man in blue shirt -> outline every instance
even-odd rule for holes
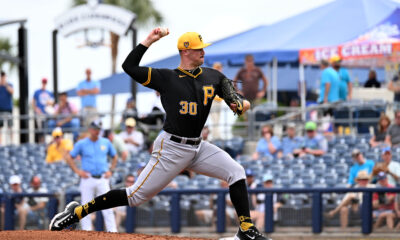
[[[85,80],[80,83],[79,84],[77,88],[77,95],[81,97],[81,103],[82,115],[85,116],[84,120],[84,125],[87,126],[98,117],[97,114],[96,98],[97,96],[100,92],[100,83],[97,81],[92,81],[91,76],[91,69],[87,68],[85,74],[86,72],[86,80]]]
[[[107,139],[99,136],[101,125],[99,121],[93,121],[89,127],[89,137],[83,139],[77,142],[67,158],[67,163],[75,173],[79,175],[81,179],[80,183],[81,199],[82,203],[86,203],[96,197],[109,191],[110,189],[110,184],[109,180],[117,163],[117,156],[116,151],[111,142]],[[107,231],[112,232],[117,232],[114,214],[111,208],[102,211]],[[82,219],[81,224],[82,230],[91,231],[92,227],[91,218],[85,218],[86,220]],[[78,169],[73,159],[79,156],[81,157],[81,169]],[[110,168],[106,157],[108,156],[112,157],[111,167]]]
[[[35,91],[34,96],[32,102],[32,106],[34,110],[36,118],[35,119],[35,142],[39,143],[40,142],[44,142],[44,138],[43,129],[45,126],[43,125],[45,120],[45,115],[48,115],[48,112],[46,112],[46,107],[54,103],[54,95],[50,91],[46,90],[47,83],[47,79],[43,77],[42,82],[42,87],[39,89]]]
[[[352,83],[347,69],[342,67],[341,64],[341,60],[339,56],[335,55],[330,60],[334,69],[338,72],[340,80],[339,89],[339,99],[343,101],[350,100],[352,97]]]
[[[321,71],[322,69],[320,84],[320,95],[318,101],[320,103],[333,103],[339,101],[339,90],[340,80],[339,75],[333,68],[329,66],[329,62],[328,62],[324,60],[322,61],[321,62]]]
[[[10,131],[10,137],[12,142],[12,135],[11,131],[12,125],[12,108],[13,104],[12,101],[12,97],[14,90],[12,84],[7,82],[7,76],[5,72],[1,71],[0,76],[0,128],[4,127],[4,122],[7,121],[7,125]],[[0,145],[1,143],[1,133],[0,135]]]
[[[257,159],[261,157],[268,156],[277,156],[278,152],[280,152],[281,148],[281,143],[278,137],[274,136],[272,126],[268,125],[266,125],[262,127],[261,132],[261,137],[257,145],[256,151],[253,155],[253,159]]]
[[[295,123],[289,123],[286,130],[287,136],[282,139],[282,146],[283,156],[293,156],[293,153],[295,149],[299,149],[301,146],[302,141],[303,141],[301,137],[297,136],[296,135]]]
[[[355,162],[355,163],[350,169],[348,183],[350,185],[354,185],[355,183],[355,179],[359,171],[366,171],[370,175],[375,164],[374,161],[365,159],[363,155],[359,150],[360,149],[354,149],[352,152],[352,157]]]
[[[326,153],[328,149],[328,146],[327,141],[323,135],[317,133],[317,126],[315,122],[310,121],[305,124],[306,136],[305,136],[301,145],[301,148],[294,151],[294,155],[297,156],[301,156],[309,154],[312,155],[316,156],[320,156]]]

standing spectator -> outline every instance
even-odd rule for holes
[[[277,156],[280,151],[281,147],[281,143],[278,137],[274,136],[273,130],[272,126],[268,125],[264,125],[261,129],[261,137],[257,144],[256,152],[254,153],[253,154],[252,158],[255,159],[266,156]]]
[[[360,207],[362,203],[363,197],[363,192],[348,192],[341,201],[339,205],[328,213],[328,217],[334,217],[340,211],[340,224],[342,228],[346,228],[348,225],[348,219],[350,210],[354,213],[360,213]],[[375,185],[369,184],[370,176],[366,171],[359,171],[355,180],[358,183],[353,188],[375,188]]]
[[[108,129],[109,130],[105,130],[103,134],[103,137],[109,139],[110,141],[113,145],[119,157],[125,162],[129,157],[129,152],[125,143],[119,136],[116,136],[112,130]]]
[[[390,126],[387,131],[387,135],[386,136],[385,141],[389,146],[393,146],[392,147],[400,144],[400,111],[396,111],[395,114],[395,120],[394,124],[390,125]]]
[[[305,124],[306,135],[303,139],[303,141],[301,145],[301,149],[297,149],[294,151],[294,155],[297,156],[302,156],[308,154],[310,154],[316,156],[320,156],[326,153],[328,149],[328,144],[326,138],[320,134],[317,133],[317,126],[315,122],[310,121]]]
[[[120,133],[119,136],[126,144],[130,154],[134,155],[138,153],[143,147],[144,142],[144,138],[142,133],[136,130],[136,123],[135,119],[131,118],[128,118],[125,122],[126,130]]]
[[[263,73],[260,68],[256,67],[254,63],[254,57],[251,55],[246,55],[245,60],[245,66],[239,70],[233,81],[236,89],[238,89],[238,92],[242,94],[249,102],[250,100],[252,107],[256,100],[261,100],[265,96],[268,84],[268,80]],[[263,86],[260,91],[259,84],[261,78]],[[240,82],[242,86],[240,91],[238,88],[237,82]]]
[[[329,62],[325,60],[321,60],[321,71],[322,69],[320,84],[320,95],[318,101],[320,103],[333,103],[339,101],[339,93],[340,79],[339,75],[333,68],[329,66]]]
[[[400,103],[400,71],[393,77],[392,81],[390,81],[388,85],[388,89],[393,92],[394,92],[394,103]]]
[[[71,168],[81,179],[80,184],[81,198],[82,204],[90,201],[95,197],[110,191],[110,179],[117,163],[117,156],[116,151],[109,140],[101,137],[99,137],[101,126],[100,121],[93,121],[89,126],[89,137],[81,140],[77,142],[67,158],[67,163]],[[108,232],[115,232],[117,231],[114,214],[112,209],[105,210],[102,210],[106,228]],[[92,227],[91,218],[89,217],[81,220],[82,230],[91,231]],[[78,169],[73,159],[77,157],[80,156],[82,169]],[[107,156],[112,157],[111,167],[108,166]]]
[[[81,97],[82,116],[84,116],[84,125],[87,126],[94,120],[97,118],[96,97],[100,92],[100,83],[97,81],[92,81],[91,76],[91,69],[87,68],[85,72],[86,74],[86,80],[85,80],[80,83],[79,84],[77,88],[77,95]]]
[[[66,92],[64,92],[59,94],[59,103],[55,105],[54,111],[55,117],[57,119],[51,119],[49,122],[49,127],[51,128],[60,127],[65,131],[63,132],[71,131],[73,132],[74,140],[76,141],[79,135],[80,125],[80,121],[78,117],[77,116],[78,112],[78,108],[72,103],[68,101],[68,97]]]
[[[11,83],[7,82],[7,76],[5,72],[1,71],[0,74],[0,130],[3,126],[6,121],[6,125],[9,129],[11,142],[12,142],[12,138],[13,136],[11,130],[13,124],[12,117],[12,106],[13,108],[12,96],[14,91],[13,87]],[[0,135],[0,144],[2,143],[1,134]]]
[[[355,163],[350,169],[349,177],[348,180],[348,184],[351,185],[355,184],[355,179],[359,172],[362,171],[366,171],[368,175],[371,174],[374,167],[375,163],[374,161],[365,159],[363,155],[359,150],[360,149],[354,149],[351,155]]]
[[[341,66],[341,60],[339,56],[335,55],[330,59],[331,61],[332,67],[336,70],[339,75],[340,82],[339,83],[339,99],[343,101],[350,100],[352,97],[352,83],[347,69]]]
[[[220,129],[220,118],[222,106],[222,103],[223,99],[216,95],[213,101],[212,106],[210,110],[210,116],[212,123],[211,127],[212,137],[214,139],[219,139],[221,138]],[[215,69],[222,73],[223,71],[223,65],[219,62],[215,62],[213,65],[213,69]]]
[[[63,133],[61,128],[57,126],[52,132],[53,141],[49,144],[47,148],[46,163],[53,163],[65,160],[70,151],[73,149],[73,144],[71,140],[63,138]]]
[[[378,173],[382,171],[382,172],[386,173],[390,185],[396,186],[399,182],[400,178],[400,163],[393,161],[392,160],[392,155],[390,147],[386,147],[382,149],[382,153],[381,157],[383,162],[380,163],[376,165],[373,170],[373,176],[377,176]]]
[[[120,232],[121,232],[121,229],[119,229],[122,222],[123,221],[126,219],[127,206],[120,206],[115,208],[114,209],[115,217],[116,221],[116,225]],[[135,181],[135,177],[131,174],[125,175],[124,186],[126,188],[133,185]]]
[[[388,116],[383,113],[382,113],[379,120],[377,129],[377,133],[374,134],[371,138],[369,142],[371,147],[377,147],[380,145],[385,144],[385,140],[387,133],[387,131],[389,127],[391,122]]]
[[[369,72],[368,78],[364,85],[365,88],[379,88],[381,87],[381,83],[377,80],[376,73],[376,71],[371,69]]]
[[[394,211],[396,206],[394,206],[395,202],[396,193],[385,192],[387,193],[373,193],[373,216],[376,220],[374,227],[376,230],[383,223],[386,218],[386,223],[389,229],[394,229],[394,221],[395,215]],[[385,172],[379,172],[377,176],[378,184],[379,187],[388,188],[394,188],[394,185],[389,184],[387,176]]]
[[[303,141],[301,137],[297,136],[296,135],[296,125],[293,123],[288,123],[286,127],[286,130],[287,136],[285,136],[282,140],[282,147],[283,155],[285,156],[289,156],[293,157],[293,152],[296,150],[294,149],[299,149],[301,146],[302,141]]]
[[[29,206],[25,209],[29,219],[32,219],[36,221],[39,219],[44,219],[46,215],[46,206],[48,201],[48,197],[31,197],[26,200]],[[30,187],[27,191],[27,193],[48,193],[48,191],[45,187],[41,186],[41,179],[37,176],[33,176],[31,179],[30,183]]]
[[[46,107],[52,105],[54,102],[54,97],[53,93],[52,93],[46,89],[47,83],[47,79],[43,77],[42,82],[42,87],[39,89],[35,91],[32,102],[32,106],[34,110],[35,116],[35,129],[36,127],[35,136],[35,142],[40,143],[44,142],[44,133],[42,129],[46,127],[44,124],[46,120],[46,115],[50,114],[46,111]]]
[[[14,198],[14,204],[17,214],[19,222],[19,229],[22,230],[25,228],[27,211],[26,210],[27,206],[28,206],[24,198],[22,197],[18,197]],[[11,189],[11,193],[22,193],[23,191],[21,185],[21,178],[17,175],[12,175],[9,180],[10,187]]]

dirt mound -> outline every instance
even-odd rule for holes
[[[58,232],[46,231],[31,231],[25,230],[27,231],[0,231],[0,239],[3,240],[53,240],[89,240],[93,239],[100,240],[124,240],[143,239],[166,240],[170,240],[174,239],[183,240],[191,239],[206,240],[203,238],[188,238],[172,236],[164,236],[150,235],[140,234],[132,233],[134,234],[118,233],[95,232],[79,231],[69,231],[67,230]]]

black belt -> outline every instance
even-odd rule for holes
[[[91,175],[92,179],[93,178],[99,179],[102,178],[102,175]]]
[[[175,142],[184,144],[193,145],[199,145],[201,142],[201,138],[200,138],[197,140],[186,139],[186,142],[185,139],[177,136],[172,135],[170,138],[170,140]]]

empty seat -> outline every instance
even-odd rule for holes
[[[325,173],[326,165],[321,163],[317,164],[315,164],[313,165],[314,173],[318,176],[320,176],[324,174]]]

